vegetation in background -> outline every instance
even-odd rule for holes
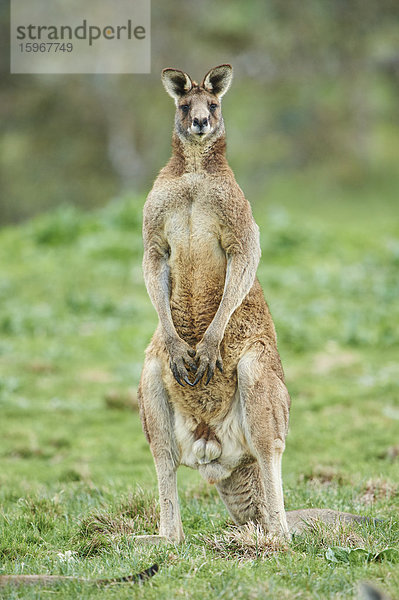
[[[84,583],[59,583],[52,591],[53,598],[252,598],[355,598],[358,581],[371,580],[395,597],[399,594],[398,564],[399,432],[398,361],[399,228],[395,196],[387,191],[381,203],[380,186],[371,179],[367,188],[352,189],[341,193],[310,172],[276,182],[264,202],[253,205],[261,231],[262,257],[259,276],[275,320],[283,362],[292,399],[291,426],[283,464],[286,508],[328,507],[380,518],[381,522],[331,528],[322,526],[294,539],[290,546],[279,545],[252,528],[235,529],[213,487],[205,484],[195,472],[182,468],[178,474],[186,541],[182,546],[137,547],[133,535],[158,531],[158,504],[153,462],[140,425],[135,396],[145,349],[154,329],[157,317],[147,296],[141,275],[141,223],[142,197],[124,197],[91,214],[65,205],[22,226],[3,229],[0,235],[0,303],[0,573],[50,573],[102,578],[137,572],[159,561],[161,572],[143,585],[112,586],[103,590]],[[45,591],[34,586],[0,592],[7,599],[44,597]]]
[[[172,66],[183,69],[199,80],[211,66],[225,62],[233,63],[236,76],[231,90],[223,102],[228,134],[230,160],[242,185],[252,199],[261,199],[282,173],[291,175],[311,166],[321,168],[331,185],[358,186],[371,174],[385,182],[397,177],[399,149],[399,123],[397,105],[399,74],[399,43],[398,39],[399,5],[395,0],[305,0],[252,0],[243,7],[241,0],[208,0],[167,3],[154,0],[152,4],[152,73],[148,75],[63,75],[35,76],[9,74],[7,39],[9,26],[6,2],[0,4],[0,43],[4,46],[0,58],[0,224],[22,220],[55,205],[66,203],[87,208],[103,205],[121,190],[132,189],[138,194],[148,189],[156,173],[168,158],[173,120],[173,104],[162,88],[159,75],[163,67]]]

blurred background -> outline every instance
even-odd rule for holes
[[[199,80],[210,67],[229,61],[235,68],[234,86],[224,100],[224,115],[227,127],[229,160],[251,203],[262,202],[272,191],[283,198],[308,187],[312,203],[323,203],[324,189],[336,190],[329,202],[349,195],[352,202],[362,202],[352,193],[354,188],[367,195],[376,186],[387,202],[397,199],[399,188],[399,3],[395,0],[283,0],[253,0],[244,4],[240,0],[152,2],[152,73],[148,75],[67,75],[32,76],[10,75],[8,48],[9,9],[7,0],[1,0],[0,167],[0,224],[18,222],[55,206],[69,204],[89,209],[101,205],[126,192],[140,194],[148,191],[154,178],[169,156],[174,107],[160,84],[160,70],[169,65],[185,70]]]

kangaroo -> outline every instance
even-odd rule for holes
[[[158,478],[160,505],[160,536],[179,543],[184,539],[177,493],[176,469],[181,464],[197,469],[208,482],[214,484],[234,521],[241,524],[251,520],[260,524],[266,532],[287,535],[288,529],[283,500],[281,465],[288,425],[290,401],[277,348],[276,333],[256,272],[260,257],[259,230],[253,218],[251,209],[226,160],[225,128],[221,110],[221,100],[232,82],[232,67],[225,63],[210,70],[199,85],[182,71],[170,68],[162,70],[164,88],[176,103],[175,126],[172,139],[172,157],[157,177],[145,203],[143,217],[144,277],[148,292],[159,317],[159,324],[147,350],[138,393],[143,428],[152,452]]]
[[[275,328],[256,273],[260,257],[259,232],[249,205],[226,160],[225,130],[220,103],[232,80],[232,65],[224,64],[210,70],[199,85],[183,71],[171,68],[162,70],[162,83],[176,105],[171,158],[156,178],[143,210],[144,278],[149,295],[159,317],[159,323],[147,350],[138,392],[141,421],[154,459],[158,481],[160,508],[159,536],[136,536],[145,543],[182,542],[184,538],[178,499],[176,470],[180,464],[197,469],[208,482],[215,485],[234,522],[239,525],[253,520],[267,532],[283,536],[301,532],[316,520],[332,523],[338,520],[361,522],[368,518],[327,509],[307,509],[284,512],[281,465],[289,419],[290,400],[278,351]]]

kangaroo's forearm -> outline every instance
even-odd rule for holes
[[[254,282],[259,259],[258,253],[253,253],[253,257],[249,258],[240,254],[233,255],[228,258],[223,295],[217,311],[212,321],[207,330],[206,334],[211,337],[215,338],[220,342],[223,338],[226,327],[234,311],[239,307],[251,288]]]
[[[158,314],[161,325],[164,331],[165,338],[170,339],[178,336],[177,332],[174,325],[170,305],[170,271],[168,263],[164,257],[146,257],[144,263],[144,277],[147,289],[151,300]]]

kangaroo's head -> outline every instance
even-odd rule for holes
[[[176,108],[175,125],[178,136],[184,142],[196,142],[201,143],[205,140],[215,139],[224,133],[224,125],[221,110],[221,98],[227,92],[232,80],[232,67],[228,64],[223,64],[212,69],[207,73],[199,86],[189,75],[180,70],[169,68],[162,70],[162,80],[165,88],[169,95],[175,100]]]

